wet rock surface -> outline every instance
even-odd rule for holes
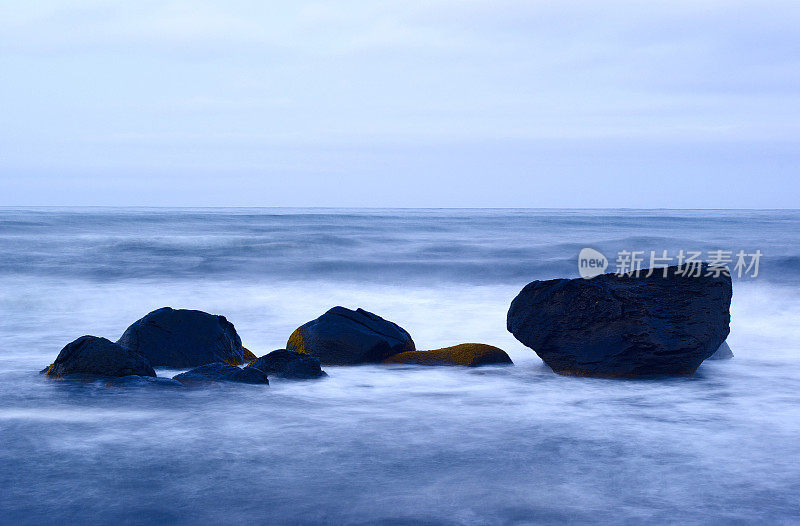
[[[79,338],[68,344],[61,350],[54,363],[40,372],[51,377],[64,377],[72,375],[90,375],[110,377],[122,377],[132,375],[156,377],[156,373],[146,358],[138,353],[101,337],[87,335]]]
[[[173,379],[187,386],[200,385],[218,382],[233,382],[253,384],[268,384],[267,374],[260,370],[252,367],[241,368],[221,362],[206,364],[177,375],[173,377]]]
[[[320,364],[320,360],[316,357],[301,353],[284,349],[279,349],[271,352],[250,363],[247,368],[253,367],[258,369],[270,376],[276,376],[291,379],[309,379],[327,376],[325,372],[321,370]]]
[[[723,360],[730,359],[734,357],[734,355],[727,342],[723,342],[722,345],[706,360]]]
[[[245,362],[241,340],[234,326],[223,316],[209,314],[201,311],[164,307],[150,313],[133,323],[124,333],[117,343],[142,354],[149,360],[151,365],[178,368],[192,367],[217,362],[239,365]]]
[[[399,363],[425,365],[434,365],[447,366],[447,365],[472,367],[495,364],[512,364],[513,362],[505,351],[493,346],[477,343],[467,343],[439,349],[423,351],[408,351],[394,355],[386,359],[384,363]]]
[[[177,388],[181,389],[185,387],[182,383],[170,378],[131,375],[122,377],[115,378],[106,383],[104,387],[113,388]]]
[[[533,282],[527,285],[512,302],[507,317],[507,329],[521,342],[535,351],[549,367],[558,373],[590,376],[625,377],[692,374],[702,362],[716,351],[728,336],[730,319],[729,311],[732,293],[730,276],[708,276],[708,267],[703,264],[700,277],[680,275],[678,267],[670,267],[665,278],[660,270],[649,276],[621,276],[606,274],[590,279],[559,279]]]
[[[414,343],[408,332],[398,325],[379,316],[359,308],[354,311],[337,305],[318,318],[303,325],[294,331],[287,342],[287,349],[317,357],[323,365],[344,365],[381,362],[390,356],[402,352],[415,350]]]

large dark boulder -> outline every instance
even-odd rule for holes
[[[164,307],[148,314],[128,327],[117,343],[138,352],[147,357],[151,365],[178,368],[192,367],[215,362],[223,362],[234,365],[245,363],[241,340],[234,327],[224,316],[210,314],[195,310],[175,309]]]
[[[394,355],[386,359],[385,363],[397,363],[422,365],[463,366],[474,367],[486,365],[505,364],[512,364],[513,362],[505,351],[496,347],[485,344],[475,343],[466,343],[444,348],[424,351],[408,351]]]
[[[406,331],[398,325],[360,308],[355,311],[337,305],[318,318],[303,325],[294,331],[288,341],[286,349],[318,357],[322,365],[343,365],[380,362],[392,355],[402,352],[415,350],[414,342]]]
[[[233,382],[253,384],[268,384],[267,375],[260,370],[252,367],[241,368],[221,362],[217,362],[200,366],[175,376],[172,378],[185,385],[192,385],[205,384],[217,382]]]
[[[689,375],[724,342],[729,332],[729,310],[732,293],[731,279],[728,275],[706,276],[707,267],[703,265],[700,278],[678,274],[678,267],[670,267],[665,278],[661,269],[648,278],[644,272],[638,276],[621,276],[606,274],[589,279],[559,279],[533,282],[527,285],[512,302],[507,317],[507,329],[521,342],[535,351],[549,367],[558,373],[607,377],[627,377],[665,375]]]
[[[79,338],[68,344],[61,350],[54,363],[44,369],[42,373],[52,377],[59,377],[71,375],[90,375],[110,377],[120,377],[132,375],[155,377],[156,373],[146,358],[140,354],[104,338],[86,335]]]
[[[271,376],[272,375],[292,379],[309,379],[327,376],[325,372],[321,370],[319,358],[301,353],[284,349],[280,349],[269,353],[261,357],[250,363],[246,369],[252,367],[256,368]]]
[[[730,359],[734,357],[734,355],[727,342],[723,342],[722,345],[706,360],[721,360]]]

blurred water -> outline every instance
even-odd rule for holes
[[[298,210],[0,209],[0,522],[12,524],[204,523],[454,524],[599,523],[792,523],[800,520],[800,443],[800,291],[800,211]],[[575,256],[586,245],[611,255],[618,250],[738,249],[763,251],[760,277],[735,282],[730,342],[735,360],[704,363],[694,377],[653,381],[618,381],[558,377],[505,331],[505,314],[512,297],[531,279],[577,276]],[[49,381],[36,374],[70,340],[87,333],[117,339],[131,321],[160,306],[195,308],[226,315],[236,326],[245,344],[259,355],[283,346],[292,329],[337,304],[363,307],[402,324],[422,349],[476,340],[506,348],[517,365],[476,370],[398,366],[329,367],[326,381],[295,383],[273,379],[270,386],[229,385],[205,390],[109,390],[100,385]]]

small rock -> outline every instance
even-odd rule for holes
[[[127,348],[100,337],[85,335],[66,345],[60,352],[54,363],[40,372],[52,377],[61,377],[69,375],[89,375],[113,377],[122,377],[132,375],[156,377],[155,372],[145,357]]]
[[[234,327],[224,316],[210,314],[195,310],[175,309],[164,307],[148,314],[131,325],[124,333],[117,343],[142,354],[150,361],[151,365],[178,368],[192,367],[217,362],[223,362],[233,365],[244,364],[244,358],[241,340]]]
[[[427,365],[466,366],[471,367],[493,364],[513,364],[507,353],[501,349],[489,345],[477,343],[465,343],[439,349],[424,351],[408,351],[394,355],[386,359],[384,363],[397,363]]]
[[[269,353],[250,363],[247,368],[254,367],[268,374],[291,379],[309,379],[327,376],[325,372],[321,370],[319,358],[301,353],[284,349],[280,349]]]
[[[344,365],[381,362],[390,356],[402,352],[415,350],[414,342],[406,331],[396,324],[360,308],[355,311],[337,305],[318,318],[303,325],[294,331],[287,342],[287,349],[318,357],[322,365]]]
[[[183,373],[174,376],[173,379],[185,385],[191,385],[204,384],[216,382],[234,382],[254,384],[268,384],[267,375],[262,371],[252,367],[241,368],[221,362],[217,362],[200,366]]]
[[[161,377],[155,377],[130,375],[122,377],[115,378],[105,384],[105,387],[110,388],[154,387],[161,388],[184,388],[183,384],[173,379]]]
[[[722,345],[706,360],[719,360],[730,359],[734,357],[734,355],[727,342],[723,342]]]

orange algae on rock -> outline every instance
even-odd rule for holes
[[[306,354],[311,354],[306,347],[305,343],[305,339],[302,333],[301,327],[298,327],[290,336],[287,342],[286,349]]]
[[[256,360],[257,358],[253,353],[246,348],[242,346],[242,354],[243,356],[241,360],[237,360],[233,356],[222,361],[226,364],[236,366],[248,364]]]
[[[243,355],[243,363],[247,363],[248,364],[256,360],[258,357],[248,349],[244,347],[242,347]]]
[[[473,367],[492,364],[509,364],[513,363],[506,352],[496,347],[479,343],[465,343],[449,347],[425,351],[406,351],[387,358],[383,363],[399,363],[423,365],[452,365]]]

